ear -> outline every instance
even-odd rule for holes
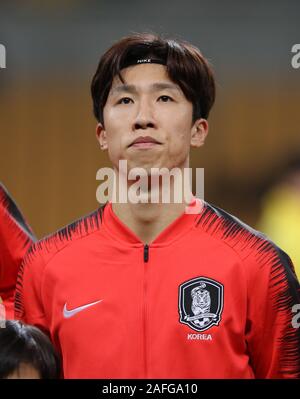
[[[96,127],[96,136],[102,150],[107,150],[108,146],[107,145],[107,137],[106,132],[103,125],[104,124],[98,123]]]
[[[205,142],[206,137],[208,133],[209,127],[208,123],[206,119],[201,118],[201,119],[196,120],[192,128],[191,133],[191,141],[190,143],[191,147],[201,147]]]

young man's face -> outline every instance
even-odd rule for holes
[[[115,76],[103,112],[104,126],[97,124],[97,137],[103,150],[107,149],[110,160],[117,169],[119,160],[128,160],[128,170],[134,167],[144,167],[149,173],[151,167],[163,168],[188,167],[190,146],[198,147],[202,145],[208,132],[208,125],[206,119],[200,119],[192,123],[193,104],[187,100],[179,86],[170,80],[166,72],[166,67],[159,64],[141,64],[122,69],[122,75],[125,85]]]

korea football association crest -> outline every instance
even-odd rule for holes
[[[215,325],[219,325],[223,309],[223,304],[224,288],[222,284],[212,279],[204,277],[198,277],[182,283],[179,287],[179,308],[180,322],[189,326],[194,330],[201,332],[206,330]]]

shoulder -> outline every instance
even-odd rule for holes
[[[38,241],[31,246],[24,259],[23,266],[24,268],[29,263],[33,263],[39,259],[45,264],[59,252],[72,245],[76,242],[89,236],[101,228],[103,213],[105,205],[103,205],[96,210],[76,220],[64,227]]]
[[[205,202],[204,210],[198,219],[197,224],[202,230],[213,238],[235,251],[244,264],[256,269],[260,269],[268,265],[275,271],[279,264],[286,270],[291,270],[294,274],[294,267],[288,255],[263,233],[253,228],[231,214],[220,208]]]
[[[30,302],[34,302],[34,298],[40,298],[40,288],[42,284],[45,268],[48,263],[56,254],[73,245],[80,240],[88,237],[101,228],[103,212],[105,204],[95,211],[75,221],[54,233],[34,243],[27,252],[19,269],[16,287],[15,300],[15,316],[19,319],[23,319],[25,312],[25,307],[31,307]],[[23,295],[25,291],[27,294]]]
[[[14,200],[10,194],[0,181],[0,234],[3,240],[7,240],[8,236],[15,236],[18,240],[22,240],[25,246],[36,240],[36,239],[30,227],[23,216],[19,208]]]
[[[239,251],[243,258],[248,255],[250,251],[261,245],[270,246],[276,246],[265,234],[257,230],[256,230],[233,215],[218,207],[207,202],[205,202],[203,211],[198,219],[197,224],[204,231],[212,237],[221,241],[225,244]]]

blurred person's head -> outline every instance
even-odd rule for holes
[[[163,38],[159,35],[147,34],[136,34],[123,38],[106,51],[101,58],[91,85],[94,114],[98,121],[97,135],[101,148],[108,151],[109,158],[117,169],[119,160],[127,160],[129,168],[137,166],[165,167],[188,166],[190,147],[199,147],[203,145],[208,131],[208,116],[215,99],[215,83],[211,67],[207,61],[196,47],[184,41]],[[150,138],[153,142],[147,145],[134,141],[142,136]]]
[[[60,363],[59,358],[52,345],[48,337],[40,330],[36,327],[24,324],[20,321],[6,320],[4,328],[0,328],[0,378],[13,379],[52,379],[59,378],[60,374]]]

